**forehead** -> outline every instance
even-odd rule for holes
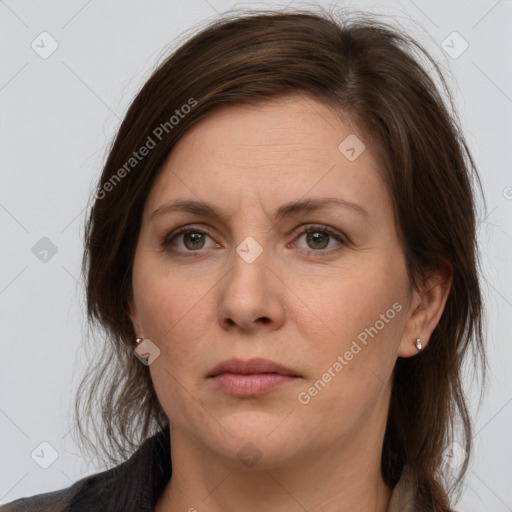
[[[188,131],[176,145],[159,172],[148,198],[147,207],[153,209],[172,197],[188,197],[201,200],[211,200],[241,208],[252,202],[268,202],[270,210],[279,203],[306,198],[337,196],[352,202],[388,201],[386,192],[377,172],[377,165],[373,158],[370,146],[360,131],[348,120],[343,120],[325,104],[310,97],[288,96],[256,105],[228,105],[215,110]],[[344,153],[351,145],[354,149],[357,158],[349,159]]]

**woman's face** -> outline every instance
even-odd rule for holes
[[[136,333],[149,339],[161,352],[149,367],[158,398],[171,423],[172,438],[212,456],[271,465],[302,459],[324,450],[338,450],[344,457],[361,450],[361,441],[370,449],[380,450],[389,401],[392,370],[397,357],[412,355],[414,338],[419,335],[410,316],[418,302],[411,290],[394,220],[391,199],[378,173],[379,162],[374,160],[369,142],[357,129],[340,121],[327,106],[309,97],[295,96],[256,106],[227,106],[215,111],[189,131],[170,154],[147,198],[134,261],[132,319]]]

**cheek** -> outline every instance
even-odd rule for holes
[[[330,325],[336,333],[322,337],[318,337],[316,342],[310,339],[305,348],[308,359],[311,363],[311,371],[297,398],[299,405],[310,418],[325,419],[327,410],[330,418],[331,430],[341,429],[366,417],[381,402],[384,392],[390,388],[392,372],[396,361],[398,347],[404,324],[405,305],[396,300],[392,300],[397,296],[386,294],[379,295],[371,294],[366,295],[359,290],[364,301],[356,300],[348,301],[344,299],[337,303],[331,301],[332,308],[337,309],[338,317],[333,315]],[[316,422],[310,425],[312,431],[322,426]]]
[[[211,325],[212,319],[212,308],[207,306],[211,299],[211,291],[217,281],[206,274],[195,275],[170,269],[168,265],[157,263],[145,265],[143,259],[134,266],[133,283],[135,302],[142,329],[145,335],[165,347],[173,340],[193,341],[202,335],[207,325]]]
[[[373,265],[354,266],[319,282],[317,287],[305,285],[301,286],[301,298],[310,311],[315,313],[316,320],[311,321],[311,316],[297,315],[294,321],[298,322],[305,333],[314,326],[318,333],[333,341],[338,347],[342,347],[362,333],[360,339],[364,341],[365,329],[371,329],[373,334],[375,327],[381,336],[387,333],[396,335],[403,326],[402,318],[405,311],[406,283],[401,269],[391,270],[388,265],[373,261]],[[392,280],[385,276],[393,276]]]
[[[373,265],[362,267],[353,267],[345,274],[322,284],[321,291],[311,295],[309,304],[312,310],[321,312],[315,326],[322,325],[315,336],[311,335],[311,322],[298,323],[304,340],[309,340],[305,347],[309,360],[315,364],[303,391],[304,402],[309,400],[313,410],[322,415],[322,410],[338,409],[343,414],[351,410],[356,416],[371,407],[381,395],[384,388],[389,385],[405,323],[407,282],[405,268],[396,263],[392,265],[385,261],[375,261]]]

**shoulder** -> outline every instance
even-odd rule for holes
[[[67,488],[51,492],[18,499],[0,507],[0,512],[88,512],[125,510],[152,511],[154,501],[159,495],[167,482],[171,472],[169,434],[167,429],[146,440],[143,444],[128,460],[117,466],[108,470],[85,477]]]
[[[116,481],[114,469],[119,469],[122,465],[116,468],[95,474],[84,478],[78,481],[69,487],[51,492],[18,499],[0,507],[0,512],[67,512],[73,510],[79,510],[84,512],[101,510],[101,504],[109,487]]]
[[[69,511],[79,499],[82,503],[81,511],[95,510],[93,506],[97,501],[94,496],[101,496],[102,486],[98,484],[103,478],[109,474],[109,470],[85,478],[77,482],[68,488],[46,493],[18,499],[0,507],[0,512],[62,512]]]
[[[62,490],[38,495],[27,498],[21,498],[0,507],[0,512],[58,512],[65,511],[69,503],[69,489]]]

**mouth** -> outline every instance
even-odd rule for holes
[[[302,377],[294,371],[284,366],[269,360],[261,359],[242,360],[238,359],[231,359],[221,363],[212,369],[208,377],[216,389],[232,396],[241,397],[261,396],[285,385],[298,381]]]

